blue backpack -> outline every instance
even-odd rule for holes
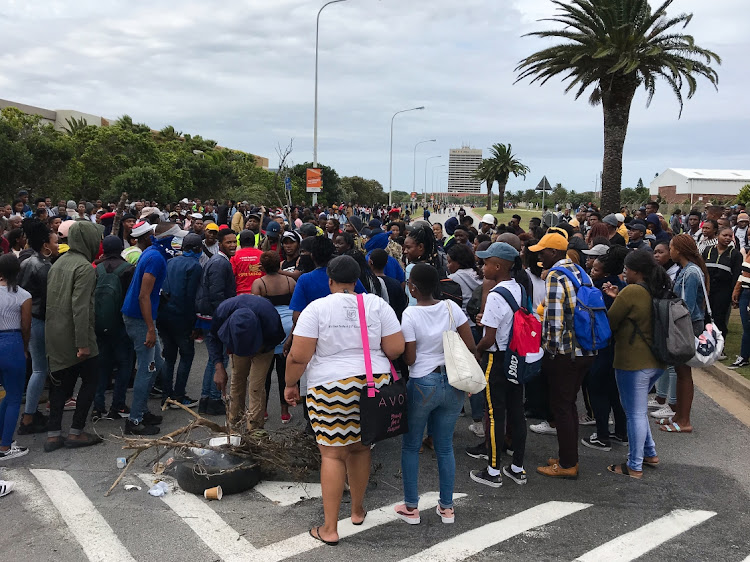
[[[608,347],[612,335],[602,292],[594,286],[586,272],[580,266],[576,265],[584,283],[579,282],[575,275],[570,271],[562,267],[556,267],[551,270],[565,275],[572,283],[576,292],[577,301],[574,313],[574,345],[585,351],[595,351]]]

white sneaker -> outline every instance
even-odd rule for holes
[[[469,431],[476,435],[479,438],[485,438],[485,432],[483,422],[474,422],[468,426]]]
[[[656,398],[649,398],[647,405],[648,409],[660,409],[666,404],[662,404],[657,401]]]
[[[579,425],[587,426],[596,425],[596,421],[595,419],[590,417],[586,414],[584,413],[579,416]]]
[[[14,440],[10,447],[7,451],[0,451],[0,462],[11,459],[23,456],[28,453],[28,448],[18,446]]]
[[[14,481],[8,481],[0,480],[0,497],[7,495],[14,490]]]
[[[538,424],[533,424],[528,427],[533,432],[538,434],[553,435],[557,435],[557,429],[551,426],[546,420]]]
[[[653,418],[658,419],[669,418],[674,417],[675,413],[669,405],[664,405],[659,409],[648,414]]]

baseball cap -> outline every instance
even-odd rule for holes
[[[740,213],[737,218],[737,222],[746,221],[750,221],[750,215],[749,215],[746,213]]]
[[[575,218],[573,218],[567,223],[571,226],[575,228],[581,227],[580,226],[580,222]]]
[[[212,223],[209,223],[205,226],[205,230],[215,231],[217,232],[220,230],[218,225],[216,223],[210,222]]]
[[[615,213],[615,216],[618,222],[623,223],[625,220],[625,218],[623,214],[621,213]]]
[[[204,217],[203,214],[197,212],[189,214],[191,215],[189,216],[194,219],[201,219],[201,221]]]
[[[242,230],[239,235],[239,243],[241,247],[245,247],[251,244],[254,246],[255,244],[255,237],[256,237],[255,233],[249,230]]]
[[[519,252],[509,244],[504,242],[495,242],[488,247],[486,251],[479,251],[475,254],[478,258],[485,259],[493,257],[508,261],[513,261],[519,256]],[[567,242],[566,247],[567,249]]]
[[[628,230],[638,230],[645,233],[647,229],[646,225],[641,221],[639,220],[635,220],[633,221],[632,221],[627,225],[626,226]]]
[[[618,227],[619,223],[617,218],[615,214],[610,214],[605,216],[602,220],[603,223],[616,227]]]
[[[141,212],[140,217],[142,219],[144,219],[151,215],[159,212],[158,208],[154,207],[144,207]]]
[[[282,243],[285,240],[290,239],[299,242],[301,242],[301,237],[297,232],[291,231],[285,231],[281,236]]]
[[[131,232],[131,237],[138,238],[146,234],[151,234],[155,230],[156,226],[149,223],[145,221],[137,222]]]
[[[495,218],[492,214],[486,213],[482,218],[481,222],[487,224],[494,225],[495,223]]]
[[[119,255],[124,249],[124,245],[122,239],[118,236],[112,235],[108,235],[103,239],[102,246],[103,253],[108,255],[115,254]]]
[[[270,238],[278,238],[280,234],[281,230],[281,226],[276,221],[271,221],[266,228],[266,235]]]
[[[582,250],[582,254],[583,253],[590,256],[600,256],[605,255],[609,252],[610,247],[604,244],[598,244],[588,250]]]
[[[562,234],[556,233],[550,233],[543,236],[541,240],[535,245],[528,248],[529,251],[534,252],[538,252],[548,248],[558,250],[568,250],[568,241]]]
[[[304,235],[306,237],[312,237],[317,236],[317,230],[316,226],[310,223],[304,223],[299,229],[300,235]]]
[[[189,233],[183,238],[182,243],[182,249],[185,250],[189,248],[198,248],[201,246],[202,242],[200,235],[193,233]]]

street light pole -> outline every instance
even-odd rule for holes
[[[427,166],[428,162],[432,159],[439,158],[443,157],[440,155],[436,155],[438,156],[433,156],[426,159],[425,162],[425,173],[424,177],[423,194],[423,198],[426,205],[426,193],[427,171]]]
[[[393,131],[394,119],[398,114],[416,110],[425,110],[424,106],[419,106],[421,107],[417,107],[404,110],[398,111],[393,115],[391,120],[390,137],[390,149],[389,172],[389,206],[393,205],[392,204],[392,171],[393,149]]]
[[[413,187],[412,191],[416,193],[416,152],[417,148],[420,144],[432,142],[436,142],[436,139],[432,139],[430,140],[424,140],[419,142],[415,144],[414,150],[413,179]]]
[[[314,98],[314,143],[313,168],[317,168],[318,164],[317,151],[318,121],[318,55],[319,33],[319,23],[320,15],[324,8],[331,4],[347,1],[348,0],[331,0],[322,6],[317,14],[316,23],[315,65],[315,75]],[[317,204],[317,193],[313,193],[312,201],[313,205]]]
[[[439,168],[446,167],[446,165],[437,165],[432,168],[432,191],[434,194],[435,171],[435,170]]]

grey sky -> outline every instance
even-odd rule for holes
[[[526,83],[513,85],[516,62],[548,43],[520,35],[549,25],[535,20],[555,13],[550,0],[351,0],[327,7],[321,18],[320,69],[319,160],[345,174],[377,179],[388,189],[389,121],[395,111],[425,104],[426,110],[397,116],[394,143],[394,189],[411,190],[414,143],[436,137],[439,142],[420,145],[417,160],[417,191],[422,191],[425,157],[440,154],[429,166],[447,163],[448,149],[466,144],[486,150],[494,142],[512,143],[515,154],[532,169],[526,181],[511,179],[509,190],[534,188],[542,175],[578,191],[592,190],[602,162],[602,111],[563,93],[563,85],[554,79],[543,88]],[[52,109],[72,109],[114,118],[126,113],[158,130],[169,123],[178,130],[215,139],[219,144],[269,157],[275,166],[274,146],[295,138],[294,163],[312,159],[315,16],[323,0],[168,1],[56,0],[0,0],[0,97]],[[693,12],[695,17],[687,29],[701,46],[715,50],[723,59],[718,93],[704,80],[678,121],[678,105],[667,84],[661,84],[648,111],[642,91],[635,98],[625,152],[623,187],[634,185],[640,176],[647,182],[667,167],[750,168],[747,54],[750,50],[750,0],[676,0],[670,12]],[[447,176],[436,173],[444,188]]]

